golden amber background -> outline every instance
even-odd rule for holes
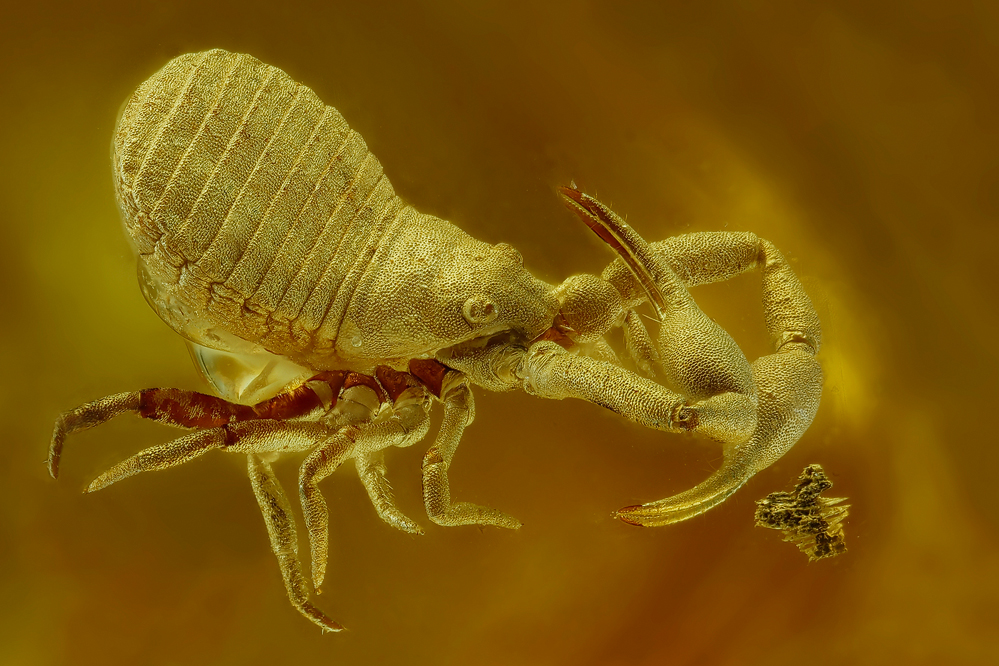
[[[0,244],[3,461],[0,467],[0,664],[887,664],[997,664],[999,641],[996,253],[999,239],[999,4],[982,2],[410,2],[393,4],[344,2],[137,3],[6,3],[0,11]],[[478,394],[478,417],[460,449],[452,474],[455,496],[500,507],[525,521],[521,532],[435,527],[423,515],[419,489],[420,447],[392,452],[388,461],[400,505],[429,529],[417,539],[378,521],[351,469],[324,483],[332,509],[332,566],[320,605],[350,630],[325,637],[289,607],[240,458],[216,453],[182,468],[129,480],[92,496],[79,494],[86,482],[113,462],[175,433],[131,418],[71,439],[58,484],[42,466],[51,424],[59,412],[105,394],[154,385],[203,389],[179,337],[162,325],[141,299],[113,200],[108,150],[117,108],[136,85],[176,54],[218,46],[251,53],[312,87],[365,137],[400,194],[421,209],[448,218],[485,241],[514,243],[532,270],[551,280],[601,269],[612,257],[557,201],[553,187],[571,180],[615,206],[650,240],[693,230],[751,230],[772,240],[792,259],[824,318],[826,389],[815,424],[791,452],[722,506],[685,524],[640,530],[610,519],[611,509],[677,492],[706,477],[721,459],[716,445],[641,430],[592,405],[540,401],[521,394]],[[852,505],[846,556],[812,564],[774,532],[752,527],[753,501],[790,483],[809,462],[821,462]],[[697,289],[696,299],[754,356],[766,352],[757,278]],[[287,488],[294,488],[295,461],[279,465]]]

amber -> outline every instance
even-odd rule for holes
[[[227,663],[590,664],[990,663],[999,661],[992,610],[999,595],[999,500],[992,430],[997,370],[992,334],[998,328],[993,254],[998,245],[997,8],[990,2],[832,3],[658,2],[444,3],[136,3],[10,3],[1,10],[0,199],[4,456],[0,488],[0,662],[17,664]],[[688,231],[751,231],[776,243],[801,278],[823,321],[824,400],[810,429],[791,451],[717,509],[668,529],[638,529],[610,518],[612,509],[690,487],[720,464],[719,448],[632,426],[586,402],[543,401],[517,393],[476,393],[477,416],[452,468],[455,495],[501,507],[525,522],[519,533],[425,525],[425,536],[405,535],[380,521],[352,470],[329,480],[334,560],[318,603],[351,631],[324,637],[289,606],[242,461],[221,455],[83,497],[79,492],[101,469],[173,434],[138,419],[81,435],[57,484],[44,472],[46,438],[58,412],[97,396],[155,385],[211,391],[193,369],[183,341],[151,312],[139,292],[110,183],[109,138],[123,98],[176,54],[216,47],[250,53],[281,66],[342,112],[379,158],[399,195],[422,211],[453,221],[479,240],[512,244],[535,275],[552,283],[576,272],[601,273],[608,249],[563,208],[553,189],[573,179],[654,241]],[[820,463],[851,506],[845,555],[811,564],[776,532],[752,527],[755,500],[791,486],[809,463]],[[690,292],[753,359],[767,351],[756,279],[748,275]],[[419,447],[395,451],[388,461],[400,507],[419,517],[422,455]],[[272,467],[289,491],[295,480],[294,461]]]

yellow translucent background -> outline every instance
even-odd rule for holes
[[[288,2],[7,4],[0,11],[0,244],[3,461],[0,468],[0,664],[939,664],[996,663],[999,592],[996,412],[996,261],[999,207],[999,10],[987,2],[431,3]],[[409,537],[379,522],[351,469],[323,484],[332,508],[332,560],[321,606],[350,630],[326,637],[289,607],[240,458],[214,453],[184,468],[134,478],[89,497],[79,492],[100,470],[173,432],[129,418],[70,440],[60,482],[47,478],[43,464],[51,423],[59,412],[102,395],[151,385],[202,389],[180,340],[144,305],[113,200],[108,150],[116,109],[136,85],[176,54],[218,46],[253,54],[312,87],[364,135],[400,194],[421,209],[450,219],[483,240],[515,244],[532,270],[549,281],[601,269],[612,256],[556,199],[553,187],[571,180],[610,203],[650,240],[693,230],[750,230],[774,241],[792,260],[824,318],[826,390],[815,424],[790,453],[719,508],[686,523],[661,529],[637,529],[610,519],[610,510],[692,487],[720,463],[717,445],[642,430],[594,406],[478,391],[477,418],[459,450],[452,476],[455,496],[500,507],[525,521],[520,532],[433,527],[421,512],[419,447],[390,453],[389,471],[403,509],[428,527],[425,537]],[[811,564],[776,533],[752,527],[753,500],[790,485],[804,465],[822,463],[851,505],[847,555]],[[766,352],[756,275],[695,291],[695,297],[754,357]],[[287,488],[294,488],[295,460],[278,466]]]

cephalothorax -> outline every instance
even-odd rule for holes
[[[55,477],[66,436],[128,412],[195,432],[120,462],[89,484],[91,492],[139,472],[176,466],[215,448],[247,454],[250,476],[292,604],[326,631],[342,628],[309,603],[309,586],[301,571],[290,504],[268,465],[282,451],[308,451],[300,472],[300,495],[311,547],[312,585],[318,593],[326,567],[328,510],[317,484],[351,458],[379,516],[401,530],[418,534],[422,529],[396,508],[385,477],[384,448],[413,445],[427,435],[431,402],[444,403],[443,423],[423,461],[424,498],[429,519],[440,525],[489,525],[517,529],[520,521],[494,509],[451,500],[446,474],[457,446],[474,413],[472,386],[495,390],[522,389],[541,398],[579,398],[606,407],[637,423],[668,432],[701,432],[724,443],[724,463],[706,482],[673,497],[619,510],[618,517],[631,524],[653,526],[684,520],[716,505],[790,448],[807,429],[819,404],[822,376],[815,356],[821,343],[818,317],[795,275],[774,246],[750,233],[695,233],[649,245],[607,207],[572,187],[559,188],[566,204],[620,255],[600,276],[577,275],[554,287],[527,273],[515,248],[476,241],[451,223],[418,212],[399,199],[360,136],[305,86],[249,56],[216,50],[177,57],[138,88],[126,105],[114,133],[114,180],[124,223],[137,252],[142,291],[159,316],[188,340],[201,371],[222,397],[172,389],[151,389],[109,396],[66,413],[56,422],[48,462]],[[726,332],[701,312],[686,288],[727,279],[752,268],[762,273],[764,313],[775,352],[750,363]],[[644,374],[663,376],[669,388],[621,367],[604,336],[622,327],[628,354]],[[649,301],[660,323],[654,340],[635,309]]]

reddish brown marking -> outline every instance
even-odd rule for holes
[[[642,508],[642,505],[633,505],[620,509],[617,513],[617,517],[624,522],[631,525],[642,527],[644,527],[643,524],[635,519],[629,518],[627,514],[634,512]]]
[[[584,201],[583,194],[577,189],[573,187],[562,185],[564,186],[557,186],[557,191],[564,197],[584,207]]]
[[[380,402],[385,402],[387,397],[385,392],[373,377],[354,372],[348,372],[342,388],[345,389],[360,385],[367,386],[375,391]]]
[[[322,405],[322,398],[307,384],[314,381],[326,383],[332,391],[332,400],[331,407],[335,405],[346,380],[351,373],[344,371],[324,371],[314,376],[302,385],[257,404],[252,408],[259,418],[264,418],[280,420],[302,416]]]
[[[410,373],[422,382],[436,397],[440,398],[443,378],[451,370],[438,361],[433,359],[415,359],[410,361],[409,366]]]
[[[332,400],[330,408],[336,405],[348,373],[345,371],[323,371],[310,379],[309,381],[319,381],[324,382],[329,386],[332,391]]]
[[[566,200],[566,205],[618,254],[641,284],[657,310],[661,313],[666,306],[664,297],[653,276],[651,268],[655,264],[650,249],[642,238],[629,230],[626,223],[620,225],[602,204],[573,188],[561,186],[558,191]]]
[[[339,370],[333,371],[323,371],[311,377],[308,381],[320,381],[328,383],[332,387],[337,386],[341,386],[347,374],[347,371]]]
[[[270,399],[256,404],[252,408],[257,418],[281,420],[301,416],[322,405],[321,399],[312,388],[304,384],[291,390],[280,394]]]
[[[698,413],[686,405],[677,412],[676,422],[680,427],[688,431],[691,431],[697,428],[699,424],[699,418]]]
[[[233,430],[235,429],[231,425],[227,424],[222,426],[223,436],[223,448],[227,448],[237,443],[241,436]]]
[[[186,390],[153,388],[141,390],[138,413],[143,418],[160,421],[187,428],[209,428],[222,426],[230,422],[257,418],[253,408],[228,402],[220,398]]]
[[[532,341],[532,343],[542,341],[551,341],[555,342],[564,348],[569,349],[574,346],[575,342],[565,333],[561,327],[557,326],[553,326]]]
[[[382,365],[377,367],[375,371],[376,378],[389,395],[394,403],[402,393],[409,388],[415,385],[417,380],[409,373],[399,372],[387,366]]]
[[[220,398],[196,392],[177,389],[145,389],[140,391],[138,412],[141,417],[193,429],[214,428],[237,422],[262,419],[284,420],[305,415],[323,404],[320,395],[306,383],[293,388],[251,407],[229,402]],[[323,371],[307,381],[319,381],[328,384],[332,391],[332,404],[335,405],[341,390],[352,386],[363,385],[372,388],[381,402],[386,401],[386,393],[374,377],[347,371]],[[407,375],[385,368],[392,375],[386,374],[386,385],[394,401],[402,391],[415,383]],[[226,446],[233,435],[226,429]]]
[[[565,186],[558,186],[558,190],[561,195],[575,204],[566,206],[574,213],[597,235],[621,255],[626,250],[609,230],[589,217],[578,209],[581,208],[602,220],[606,221],[602,210],[590,203],[579,190]]]
[[[145,389],[140,392],[138,413],[141,417],[192,429],[213,428],[236,422],[261,419],[282,420],[304,415],[322,405],[322,400],[312,388],[304,384],[250,407],[229,402],[220,398],[196,392],[177,389]],[[334,405],[348,375],[344,370],[319,373],[311,381],[324,381],[332,389]],[[366,381],[354,382],[372,386],[380,396],[384,395],[371,377]]]

